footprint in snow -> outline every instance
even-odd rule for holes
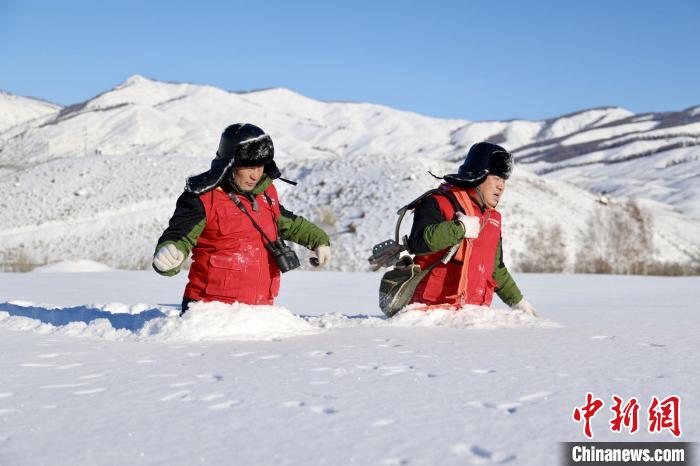
[[[191,397],[190,398],[191,391],[189,390],[183,390],[181,391],[175,392],[165,396],[160,399],[160,401],[166,402],[178,399],[185,401],[190,401]]]
[[[541,392],[537,392],[530,394],[524,395],[519,398],[519,401],[526,401],[524,402],[533,401],[531,402],[538,401],[543,401],[553,394],[552,392],[542,391]]]
[[[332,355],[334,353],[331,351],[318,350],[316,351],[312,351],[306,354],[309,356],[314,357],[324,357]]]
[[[75,395],[80,395],[78,396],[85,395],[89,395],[104,392],[108,390],[109,389],[104,387],[101,387],[97,388],[83,390],[79,390],[72,393]]]
[[[311,411],[320,414],[334,414],[339,412],[335,409],[331,407],[315,406],[310,406],[309,409]]]
[[[0,409],[0,416],[2,416],[19,412],[19,410],[14,408],[3,408],[5,409]]]
[[[198,374],[194,377],[201,379],[213,382],[217,382],[222,381],[224,377],[222,375],[216,374]]]
[[[79,382],[77,383],[53,384],[49,385],[45,385],[40,387],[42,389],[50,389],[71,388],[75,388],[83,386],[86,386],[91,384],[91,382]]]
[[[60,356],[60,353],[50,353],[46,354],[42,354],[37,356],[38,358],[45,359],[55,358]]]
[[[185,381],[183,382],[177,382],[169,385],[170,387],[175,388],[193,385],[197,384],[199,382],[193,381]]]
[[[382,427],[394,424],[396,423],[396,420],[392,419],[378,419],[372,423],[372,427]]]
[[[71,363],[63,365],[57,366],[56,365],[55,369],[60,370],[64,370],[71,369],[83,366],[83,363]]]
[[[471,457],[473,464],[486,464],[490,463],[495,464],[501,464],[509,462],[515,459],[516,455],[504,452],[492,451],[480,446],[476,445],[469,446],[469,445],[461,443],[462,444],[457,444],[452,447],[452,453],[459,455],[467,455]]]
[[[381,464],[385,466],[401,466],[409,464],[409,460],[405,458],[395,458],[391,457],[393,458],[386,458],[381,461]]]
[[[138,364],[149,364],[157,362],[155,361],[157,360],[149,359],[143,359],[135,361]]]
[[[231,354],[232,357],[242,357],[250,355],[255,354],[255,352],[241,352],[237,353]]]
[[[318,368],[313,368],[309,370],[312,372],[328,372],[332,373],[333,376],[339,377],[344,375],[348,373],[348,370],[344,368],[321,367],[316,367]]]
[[[591,339],[600,340],[609,339],[613,339],[616,337],[613,335],[598,335],[590,337]]]
[[[99,373],[95,374],[90,374],[79,377],[79,379],[89,380],[90,379],[100,378],[105,376],[106,375],[102,373]]]
[[[476,374],[482,375],[495,373],[496,371],[493,369],[473,369],[472,372]]]
[[[241,401],[239,400],[229,400],[227,401],[208,406],[208,409],[213,410],[221,410],[228,409],[232,407],[241,403]]]
[[[281,403],[282,406],[286,408],[295,409],[308,408],[309,411],[320,414],[334,414],[338,412],[338,410],[334,408],[330,407],[326,407],[318,405],[313,405],[307,406],[306,402],[298,400],[289,400]]]
[[[223,393],[219,393],[215,392],[208,395],[206,395],[200,398],[201,401],[203,401],[207,402],[216,400],[224,397],[225,396]]]
[[[501,414],[510,415],[515,414],[522,403],[514,402],[510,403],[492,404],[492,403],[475,400],[467,403],[466,406],[471,407],[480,408],[489,410],[493,410]]]
[[[475,400],[466,404],[466,406],[494,410],[502,414],[511,415],[515,414],[522,406],[529,405],[547,400],[553,393],[551,392],[543,391],[524,395],[514,402],[506,402],[497,404]]]
[[[649,342],[645,342],[643,343],[638,343],[642,346],[655,347],[655,348],[660,347],[666,347],[666,345],[664,344],[660,344]]]
[[[35,368],[42,368],[55,367],[55,364],[47,363],[24,363],[19,365],[20,367]]]
[[[286,408],[300,408],[305,406],[305,402],[296,400],[290,400],[282,403],[282,406]]]
[[[274,359],[278,358],[282,356],[281,354],[270,354],[268,355],[260,356],[255,359],[261,360]]]
[[[378,369],[383,371],[382,376],[391,376],[400,374],[409,371],[413,371],[415,370],[414,366],[410,365],[408,366],[380,366]]]
[[[12,392],[3,392],[1,393],[0,394],[0,399],[8,398],[14,396],[14,393]]]

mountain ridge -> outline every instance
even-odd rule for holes
[[[526,239],[537,232],[538,225],[561,225],[567,244],[568,270],[572,270],[576,252],[584,240],[589,216],[605,208],[597,202],[602,191],[615,203],[618,197],[637,197],[653,214],[656,228],[657,260],[682,262],[693,260],[693,252],[700,250],[700,179],[700,159],[692,147],[678,146],[662,150],[667,141],[678,142],[672,133],[682,130],[694,137],[700,107],[692,106],[683,111],[637,115],[618,107],[596,107],[545,120],[475,121],[431,117],[370,103],[323,102],[282,87],[240,94],[205,85],[160,82],[136,75],[123,83],[84,102],[64,107],[45,107],[24,122],[0,128],[0,187],[16,194],[13,200],[0,202],[0,212],[7,221],[5,232],[0,232],[0,261],[8,262],[22,250],[38,250],[33,260],[99,259],[113,266],[140,267],[147,263],[154,242],[164,227],[186,176],[206,170],[218,144],[221,130],[237,120],[257,123],[272,136],[283,174],[301,181],[297,190],[280,187],[285,205],[321,223],[334,234],[334,246],[339,254],[335,267],[344,270],[363,270],[370,246],[392,234],[395,210],[436,183],[425,171],[441,174],[455,171],[471,143],[487,139],[503,144],[516,158],[516,172],[504,200],[504,240],[510,244],[510,259],[516,266],[525,259]],[[655,140],[624,142],[632,126]],[[110,214],[130,205],[139,207],[118,216],[120,224],[110,225]],[[572,155],[561,161],[547,161],[546,154]],[[645,149],[651,154],[623,160]],[[105,255],[104,244],[116,251]]]

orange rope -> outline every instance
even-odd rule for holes
[[[447,297],[453,300],[451,307],[461,307],[467,299],[467,283],[468,279],[467,275],[469,270],[469,259],[471,256],[474,239],[466,238],[462,240],[462,244],[456,254],[455,258],[462,261],[462,267],[460,268],[459,283],[456,294]],[[474,208],[470,199],[466,191],[454,189],[453,193],[459,204],[463,208],[466,215],[474,216]]]

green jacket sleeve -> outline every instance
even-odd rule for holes
[[[177,199],[175,211],[169,222],[169,226],[164,232],[158,240],[154,255],[164,246],[168,244],[173,244],[187,257],[196,243],[206,224],[206,213],[201,200],[198,195],[189,192],[185,192]],[[162,275],[171,276],[176,275],[180,270],[180,266],[164,272],[153,267],[156,272]]]
[[[503,262],[502,241],[502,237],[499,241],[495,261],[494,271],[492,277],[497,282],[496,292],[500,299],[509,306],[515,305],[522,300],[523,296],[516,283]]]
[[[280,205],[281,215],[278,221],[279,233],[282,238],[304,246],[311,250],[315,250],[318,246],[325,245],[330,245],[330,238],[322,229],[303,217],[297,215]]]
[[[452,246],[456,244],[462,240],[464,236],[464,228],[457,221],[445,221],[440,223],[426,226],[423,232],[423,237],[425,244],[429,247],[431,252],[440,251]]]

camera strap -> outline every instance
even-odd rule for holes
[[[267,236],[263,230],[250,214],[245,206],[237,196],[232,192],[227,193],[229,197],[239,208],[251,221],[253,225],[260,233],[269,245],[274,242]],[[274,220],[274,214],[273,217]]]

